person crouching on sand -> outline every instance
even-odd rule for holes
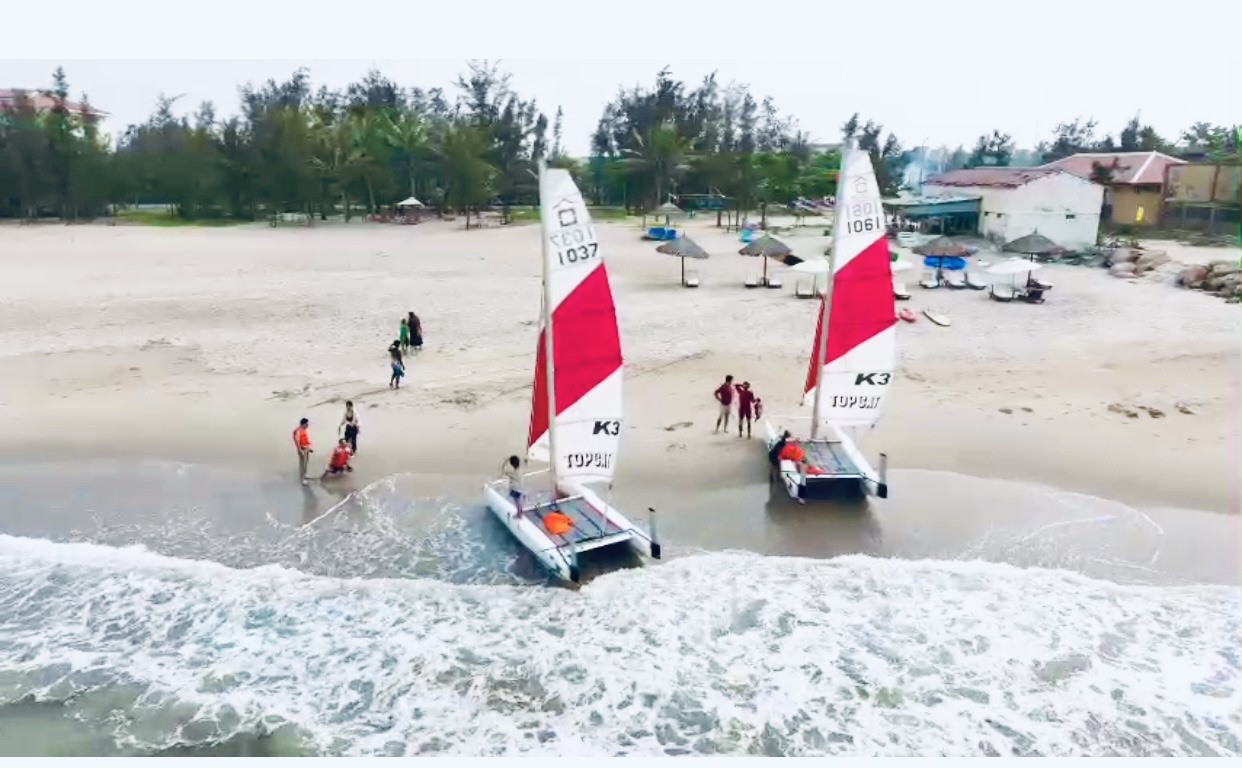
[[[342,475],[346,472],[352,472],[353,468],[350,464],[351,453],[345,439],[340,437],[337,447],[334,450],[330,458],[328,466],[320,479],[325,480],[331,476],[338,476]]]
[[[755,397],[750,388],[749,382],[744,382],[736,388],[738,399],[738,432],[739,438],[743,437],[743,423],[745,426],[745,437],[749,439],[751,435],[752,416]]]
[[[291,435],[298,455],[299,473],[299,480],[303,485],[307,485],[307,472],[310,453],[313,452],[308,432],[309,420],[303,417]]]
[[[717,388],[714,392],[714,396],[719,405],[719,411],[714,432],[719,432],[722,426],[728,432],[731,408],[734,396],[733,375],[726,375],[724,383]]]
[[[520,518],[522,514],[523,491],[521,483],[520,460],[518,456],[512,454],[506,461],[502,468],[502,475],[508,482],[508,493],[517,511],[515,516]]]

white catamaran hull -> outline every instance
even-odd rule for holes
[[[842,487],[851,487],[880,498],[887,498],[888,492],[886,476],[886,454],[880,454],[881,462],[879,472],[872,467],[848,433],[829,423],[825,428],[827,436],[811,440],[797,440],[809,458],[821,458],[816,463],[824,474],[803,474],[795,462],[785,460],[779,461],[779,476],[790,497],[801,501],[826,498]],[[765,418],[766,446],[769,452],[785,431]]]
[[[512,499],[508,495],[506,482],[502,480],[484,484],[484,493],[488,509],[547,569],[563,580],[577,584],[581,577],[577,555],[587,551],[624,544],[640,555],[655,559],[661,559],[660,543],[585,486],[567,482],[560,483],[560,497],[556,502],[544,501],[526,506],[519,517]],[[574,521],[574,532],[564,537],[550,534],[541,523],[540,514],[555,507]]]

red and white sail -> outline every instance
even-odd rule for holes
[[[819,422],[851,427],[870,426],[879,418],[895,366],[896,317],[890,260],[880,193],[869,155],[850,146],[844,149],[835,208],[831,290],[826,345],[822,343],[825,297],[821,297],[820,312],[805,387],[804,404],[811,404],[819,397]],[[821,347],[824,351],[822,366],[819,359]]]
[[[562,169],[542,169],[540,176],[540,201],[547,303],[538,347],[528,439],[528,457],[542,461],[555,461],[557,479],[609,482],[614,475],[622,423],[622,355],[613,299],[602,250],[585,202],[568,172]],[[550,425],[545,338],[549,318],[552,332],[555,417]],[[549,456],[549,427],[555,428],[555,457]]]

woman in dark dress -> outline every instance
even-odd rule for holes
[[[407,323],[409,327],[410,339],[410,347],[416,350],[420,350],[423,343],[423,339],[421,322],[418,316],[412,310],[408,314]]]

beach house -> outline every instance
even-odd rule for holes
[[[1147,226],[1156,224],[1159,220],[1166,169],[1171,166],[1184,165],[1185,161],[1157,151],[1138,151],[1134,152],[1099,152],[1079,153],[1044,164],[1042,168],[1063,170],[1085,179],[1095,181],[1105,186],[1103,213],[1105,221],[1113,224]]]
[[[1052,168],[979,167],[947,171],[925,179],[922,192],[927,196],[979,196],[978,233],[997,241],[1007,242],[1037,231],[1062,246],[1077,249],[1094,245],[1097,239],[1105,190],[1103,186],[1064,170]]]

